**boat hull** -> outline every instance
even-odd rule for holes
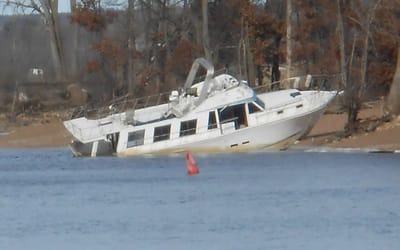
[[[199,153],[243,152],[257,150],[274,149],[281,150],[286,149],[297,140],[309,132],[312,127],[318,120],[324,112],[327,107],[322,107],[318,109],[303,115],[260,125],[255,127],[248,127],[237,130],[231,133],[224,134],[213,138],[177,145],[171,142],[169,147],[165,147],[161,149],[157,149],[150,147],[139,147],[129,149],[115,153],[119,156],[133,156],[149,154],[153,155],[181,153],[188,151]]]

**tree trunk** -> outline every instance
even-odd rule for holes
[[[209,40],[208,21],[208,0],[202,0],[201,4],[202,14],[202,31],[203,45],[205,57],[208,61],[212,63],[212,56],[210,48]]]
[[[357,98],[357,92],[355,86],[356,83],[350,84],[348,82],[348,76],[349,72],[348,65],[348,61],[346,57],[346,48],[347,34],[345,29],[343,16],[344,14],[344,4],[343,0],[337,0],[337,27],[339,39],[340,57],[340,62],[341,76],[342,86],[344,89],[344,104],[347,111],[347,123],[345,129],[346,136],[351,135],[356,128],[356,124],[359,104]]]
[[[377,0],[374,6],[373,7],[368,9],[367,17],[363,28],[365,29],[364,46],[361,61],[361,85],[358,91],[360,91],[358,93],[359,99],[362,99],[362,95],[363,96],[366,89],[367,83],[367,77],[368,55],[369,46],[370,32],[370,28],[374,18],[376,10],[381,1],[382,0]]]
[[[76,81],[78,78],[78,54],[79,56],[78,49],[78,44],[79,34],[78,36],[79,29],[78,24],[77,22],[73,22],[71,23],[72,29],[72,46],[71,61],[71,65],[70,74],[71,80]],[[70,3],[71,15],[76,15],[77,9],[77,4],[76,0],[70,0]]]
[[[152,27],[151,26],[152,12],[151,7],[148,6],[145,2],[146,1],[139,1],[140,7],[140,11],[144,14],[140,16],[144,19],[140,20],[143,22],[144,28],[143,27],[144,32],[144,36],[147,40],[150,36]],[[144,50],[145,65],[147,66],[152,63],[151,60],[152,55],[151,54],[153,45],[152,47],[149,40],[149,44],[146,44],[145,51]]]
[[[271,77],[271,83],[277,82],[280,81],[279,59],[279,53],[281,37],[280,35],[277,35],[274,40],[275,47],[272,58]],[[275,86],[275,84],[271,86],[274,89],[278,88],[278,90],[280,86],[279,85]]]
[[[155,62],[157,70],[156,77],[156,84],[157,92],[161,92],[162,86],[163,84],[165,87],[166,79],[165,75],[166,73],[166,60],[167,62],[166,53],[168,41],[167,34],[168,34],[167,25],[167,1],[158,1],[157,6],[159,13],[159,17],[157,31],[160,34],[162,34],[162,39],[160,36],[160,42],[156,46],[156,62]]]
[[[182,27],[186,27],[189,25],[187,25],[189,21],[188,21],[190,18],[190,14],[189,5],[187,1],[188,0],[184,0],[183,3],[183,9],[182,13],[181,20]],[[190,30],[188,29],[183,28],[181,31],[181,33],[179,35],[181,40],[185,40],[187,41],[189,40],[189,36]]]
[[[292,12],[293,14],[292,7],[292,0],[287,0],[286,3],[286,24],[287,28],[286,33],[286,78],[290,78],[291,77],[292,63]]]
[[[370,28],[373,21],[375,12],[381,0],[377,0],[373,6],[368,8],[367,16],[363,25],[364,34],[363,48],[361,57],[360,74],[360,81],[354,81],[351,88],[346,87],[346,90],[350,90],[346,96],[349,100],[350,105],[348,107],[347,134],[352,134],[356,128],[357,118],[361,105],[366,88],[367,84],[367,76],[368,56],[370,33]]]
[[[254,64],[254,58],[253,54],[251,50],[250,43],[248,24],[245,24],[245,30],[246,28],[245,37],[245,41],[246,47],[245,45],[246,53],[246,59],[248,59],[244,62],[246,63],[247,75],[248,78],[246,79],[249,83],[250,86],[254,86],[256,84],[255,77],[256,79],[256,74]]]
[[[361,68],[360,75],[361,73],[360,80],[361,78],[360,83],[358,88],[358,92],[357,95],[361,102],[361,100],[364,94],[366,88],[367,82],[367,70],[368,58],[369,38],[369,30],[370,26],[368,23],[366,26],[366,31],[367,29],[364,39],[364,45],[361,58]]]
[[[238,46],[238,67],[240,80],[242,80],[244,76],[247,80],[247,76],[242,75],[247,71],[245,69],[243,73],[242,67],[244,66],[243,63],[244,59],[241,58],[244,57],[245,59],[244,46],[245,46],[244,41],[244,35],[243,26],[244,20],[242,16],[241,19],[240,34],[240,38]]]
[[[400,46],[398,49],[397,64],[395,74],[393,80],[388,97],[388,103],[391,115],[396,115],[396,116],[400,115]]]
[[[40,0],[40,2],[43,7],[44,12],[43,14],[45,18],[47,27],[49,31],[50,35],[50,45],[52,53],[52,57],[57,81],[62,81],[66,79],[65,65],[64,60],[63,50],[60,37],[59,27],[58,6],[58,0],[47,1],[45,0]]]
[[[350,100],[350,101],[347,113],[348,115],[347,120],[347,124],[345,130],[345,135],[348,136],[349,136],[356,131],[357,127],[357,120],[358,114],[360,107],[360,101],[355,98],[354,98]]]
[[[337,0],[338,14],[337,12],[338,19],[337,21],[339,38],[340,58],[340,64],[342,80],[342,84],[345,89],[347,86],[347,82],[348,74],[346,58],[346,51],[345,44],[346,36],[344,28],[343,20],[344,8],[342,0]]]
[[[134,70],[134,57],[133,59],[135,48],[135,39],[134,22],[134,18],[135,10],[134,8],[135,0],[129,0],[128,3],[128,37],[127,42],[128,54],[127,85],[128,93],[132,95],[134,92],[135,77]]]

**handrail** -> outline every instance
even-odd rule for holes
[[[130,99],[128,95],[120,97],[114,100],[106,106],[95,108],[89,104],[84,106],[80,106],[76,108],[72,111],[71,119],[77,118],[84,117],[92,119],[98,119],[113,114],[117,113],[122,112],[128,109],[136,109],[145,108],[150,106],[164,104],[169,102],[169,98],[170,92],[163,92],[158,94],[141,97],[131,98]],[[198,58],[192,66],[192,71],[187,78],[184,86],[188,86],[194,82],[199,82],[202,80],[195,78],[198,67],[201,66],[205,67],[207,70],[207,74],[205,77],[205,83],[209,83],[210,79],[213,75],[217,75],[227,71],[226,69],[221,69],[215,72],[213,67],[208,61],[203,58]],[[207,88],[206,86],[199,98],[198,102],[201,102],[201,98],[204,98],[205,92]],[[157,99],[154,101],[153,99]]]
[[[145,108],[150,106],[163,104],[168,103],[169,92],[163,92],[163,93],[141,97],[131,98],[124,97],[111,102],[108,106],[104,106],[97,108],[87,107],[91,104],[84,106],[80,106],[76,108],[72,113],[71,118],[75,118],[84,117],[92,119],[98,119],[113,114],[122,112],[128,109],[138,109]]]
[[[336,89],[334,85],[338,85],[338,77],[341,76],[336,74],[332,75],[324,75],[320,74],[318,75],[307,75],[299,76],[272,82],[257,86],[253,87],[254,91],[257,93],[262,93],[266,92],[279,90],[283,89],[294,88],[302,90],[306,90],[317,89],[323,90]],[[293,83],[290,82],[293,81]]]
[[[75,108],[72,112],[71,119],[85,116],[90,119],[98,119],[113,114],[122,112],[128,109],[138,109],[145,108],[150,106],[164,104],[169,102],[169,98],[170,92],[163,92],[158,94],[141,97],[131,98],[128,96],[124,96],[112,101],[109,105],[97,108],[90,107],[90,105],[82,106]],[[291,80],[296,79],[296,84],[299,86],[286,86],[286,88],[313,89],[334,89],[334,85],[338,83],[331,81],[339,80],[340,75],[337,74],[333,75],[323,75],[305,75],[293,78],[285,79],[253,87],[253,90],[257,93],[262,93],[282,89],[281,83],[286,83]],[[189,84],[191,79],[187,78],[187,84]],[[303,79],[301,83],[299,81]]]

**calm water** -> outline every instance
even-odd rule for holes
[[[184,156],[144,158],[72,158],[68,149],[48,149],[44,150],[0,150],[0,249],[207,249],[375,249],[400,249],[400,154],[309,153],[289,152],[207,156],[203,155],[194,155],[200,169],[199,176],[186,176]]]

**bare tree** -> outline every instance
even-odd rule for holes
[[[345,31],[343,18],[344,12],[344,5],[343,0],[337,0],[337,28],[339,36],[340,59],[340,65],[342,81],[342,84],[345,88],[347,85],[348,73],[347,69],[346,54],[346,47],[345,49],[346,43],[346,35]]]
[[[360,21],[354,18],[355,17],[348,16],[349,19],[354,22],[357,23],[364,34],[364,39],[362,45],[362,52],[360,60],[360,75],[359,80],[354,81],[352,85],[347,84],[345,89],[346,93],[347,110],[348,116],[346,129],[346,133],[349,134],[353,133],[356,129],[358,113],[360,109],[367,86],[367,70],[368,60],[369,42],[371,38],[371,29],[372,23],[374,19],[376,10],[382,0],[377,0],[374,2],[370,2],[366,3],[366,12],[359,12],[359,18],[365,21]],[[340,8],[341,6],[337,7]]]
[[[72,80],[76,80],[78,76],[78,41],[79,37],[78,34],[79,30],[78,23],[74,22],[71,22],[72,30],[72,45],[71,62],[71,66],[70,73]],[[70,0],[70,4],[71,14],[73,16],[77,14],[77,1],[75,0]]]
[[[364,45],[362,53],[361,64],[361,87],[360,87],[358,92],[358,96],[361,97],[366,89],[367,81],[367,70],[368,58],[369,42],[371,38],[371,26],[374,19],[376,10],[379,5],[381,2],[381,0],[377,0],[373,5],[368,7],[367,13],[367,17],[364,21],[362,26],[365,34],[364,39]]]
[[[339,40],[340,58],[340,65],[342,85],[343,85],[345,91],[344,94],[344,104],[346,108],[348,117],[347,116],[347,120],[346,133],[351,134],[354,130],[360,103],[355,93],[354,89],[354,83],[352,84],[348,83],[349,71],[348,66],[349,60],[346,48],[348,43],[347,33],[347,29],[345,25],[344,17],[346,13],[344,11],[346,3],[344,0],[337,0],[337,28]],[[355,42],[353,45],[353,52],[355,47]],[[353,57],[351,55],[351,62]]]
[[[287,26],[286,35],[286,78],[290,78],[291,77],[292,59],[292,13],[293,15],[292,6],[292,0],[287,0],[286,3],[286,28]]]
[[[204,52],[205,56],[208,61],[212,62],[212,57],[210,47],[209,39],[208,22],[208,0],[202,0],[201,4],[202,14],[202,36]]]
[[[8,6],[13,6],[18,11],[26,12],[28,10],[35,12],[41,15],[48,30],[50,37],[50,43],[51,53],[57,82],[58,81],[66,79],[66,73],[64,57],[64,53],[60,37],[59,25],[58,6],[58,0],[6,0],[2,2]]]
[[[390,107],[390,111],[392,115],[400,115],[400,48],[398,48],[397,64],[395,73],[388,97],[388,102]]]
[[[133,56],[135,49],[135,32],[134,28],[135,8],[135,0],[129,0],[128,3],[128,11],[127,9],[128,17],[128,39],[127,43],[128,51],[128,64],[127,77],[128,89],[128,93],[132,94],[133,93],[135,80],[134,75],[134,60]]]

